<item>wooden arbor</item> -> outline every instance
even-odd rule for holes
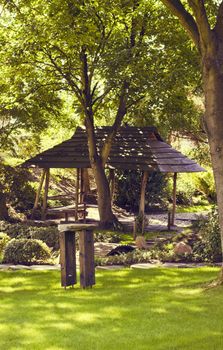
[[[185,156],[180,152],[176,150],[166,143],[163,140],[155,127],[140,127],[122,126],[119,130],[113,143],[109,157],[106,165],[111,171],[111,185],[114,180],[114,169],[124,169],[138,169],[142,171],[143,177],[141,187],[140,213],[144,215],[145,201],[145,189],[149,172],[155,172],[170,173],[174,174],[173,199],[173,208],[171,220],[171,224],[174,224],[175,211],[176,205],[176,185],[177,173],[196,172],[206,171],[194,161]],[[37,166],[45,169],[45,190],[43,208],[43,217],[47,207],[49,168],[76,168],[81,170],[76,171],[79,177],[84,170],[81,169],[90,168],[89,155],[88,151],[86,129],[78,127],[72,138],[46,151],[41,153],[25,162],[22,166]],[[97,127],[95,131],[98,147],[100,148],[109,132],[111,127]],[[78,204],[79,200],[77,195],[76,200],[76,214],[78,211]],[[35,205],[39,202],[36,198]],[[41,179],[40,185],[44,181]]]

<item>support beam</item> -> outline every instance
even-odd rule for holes
[[[173,226],[175,224],[175,220],[176,206],[176,193],[177,177],[177,173],[174,173],[173,180],[173,199],[172,212],[172,216],[171,225]]]
[[[140,204],[139,207],[139,216],[143,217],[142,218],[142,235],[144,232],[144,224],[145,206],[145,197],[146,187],[148,179],[148,175],[149,175],[148,171],[144,171],[143,174],[141,186]]]
[[[78,210],[79,198],[80,182],[80,170],[81,169],[77,168],[76,181],[76,206],[75,219],[77,222],[78,218]]]
[[[84,170],[82,167],[80,170],[80,203],[82,204],[84,203],[85,195],[84,180]]]
[[[95,276],[94,255],[94,245],[93,230],[89,229],[88,230],[84,230],[79,232],[79,248],[80,270],[80,283],[81,287],[85,288],[90,286],[91,288],[95,283]]]
[[[83,171],[83,175],[84,191],[85,193],[89,193],[90,191],[90,181],[89,177],[88,168],[84,168],[82,169]]]
[[[76,272],[76,257],[75,236],[75,232],[71,231],[67,231],[63,232],[59,232],[60,251],[60,255],[61,275],[61,286],[66,287],[71,285],[72,286],[77,283]]]
[[[43,200],[42,213],[42,220],[45,220],[46,219],[47,205],[48,194],[49,186],[50,173],[50,169],[46,169],[45,176],[44,194]]]
[[[114,195],[115,183],[115,170],[113,169],[109,169],[109,178],[110,192],[111,200],[111,204],[113,204]]]
[[[39,201],[40,196],[43,185],[46,172],[46,169],[43,169],[43,171],[41,175],[39,186],[36,194],[34,205],[32,211],[31,219],[35,218],[34,217],[35,212],[38,207]]]

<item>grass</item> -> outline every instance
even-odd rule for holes
[[[83,290],[77,287],[65,290],[60,288],[59,281],[60,276],[58,271],[14,271],[0,272],[0,296],[1,300],[0,317],[0,349],[9,350],[31,349],[36,350],[89,350],[93,349],[98,350],[143,350],[222,350],[223,346],[223,287],[205,290],[203,285],[217,276],[218,268],[208,268],[195,269],[163,269],[139,270],[124,269],[119,271],[97,271],[97,284],[93,289]]]
[[[210,204],[203,204],[201,205],[184,206],[182,206],[178,205],[176,209],[177,213],[198,213],[198,214],[204,211],[210,211],[212,207],[212,205]]]

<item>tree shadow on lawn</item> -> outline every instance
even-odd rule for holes
[[[92,289],[82,290],[77,287],[65,290],[59,287],[60,275],[58,271],[28,271],[0,272],[0,296],[1,300],[0,317],[0,349],[7,349],[85,349],[164,349],[200,349],[223,349],[214,345],[222,344],[222,337],[223,325],[221,321],[223,309],[222,303],[223,299],[221,287],[212,290],[204,291],[203,287],[205,283],[216,277],[218,269],[214,268],[188,269],[158,269],[140,270],[125,269],[118,271],[97,271],[96,286]],[[212,338],[212,347],[209,346]]]

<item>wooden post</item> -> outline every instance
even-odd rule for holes
[[[148,171],[144,171],[143,174],[141,186],[140,204],[139,207],[139,216],[142,216],[142,235],[144,232],[144,224],[145,206],[145,198],[146,186],[148,178]]]
[[[76,257],[75,236],[75,232],[67,231],[65,232],[60,232],[59,236],[60,246],[60,253],[61,275],[61,285],[66,288],[68,286],[72,285],[72,286],[77,283],[76,274]]]
[[[46,219],[47,203],[48,196],[49,184],[50,174],[50,170],[48,169],[46,169],[45,175],[45,179],[44,194],[43,200],[42,213],[42,220],[45,220]]]
[[[84,170],[82,167],[80,170],[80,203],[83,204],[84,202],[85,196],[84,181]]]
[[[38,189],[36,195],[34,205],[32,211],[31,219],[33,219],[35,212],[38,206],[40,195],[42,188],[46,172],[46,169],[43,169],[43,172],[42,172],[40,181]]]
[[[177,177],[177,173],[174,173],[173,180],[173,201],[172,212],[172,216],[171,225],[173,226],[175,222],[176,205],[176,191]]]
[[[113,204],[115,184],[115,170],[113,169],[109,169],[109,178],[110,188],[111,204]]]
[[[93,230],[97,228],[97,225],[76,223],[77,224],[62,224],[58,225],[58,229],[60,234],[60,252],[61,274],[61,285],[65,287],[76,283],[76,268],[75,245],[75,232],[79,232],[79,244],[80,250],[79,254],[80,262],[80,283],[81,287],[85,288],[89,286],[92,287],[95,283],[95,274],[94,253],[94,249]]]
[[[82,169],[83,171],[83,181],[84,191],[85,193],[89,193],[90,191],[90,182],[89,177],[88,168],[84,168]]]
[[[94,245],[93,234],[93,230],[85,230],[79,232],[79,248],[80,270],[80,283],[81,287],[85,288],[89,286],[92,287],[95,283],[95,276],[94,255]]]
[[[78,213],[79,197],[79,193],[80,177],[80,170],[81,169],[77,168],[76,185],[76,204],[75,219],[77,222],[78,218]]]

